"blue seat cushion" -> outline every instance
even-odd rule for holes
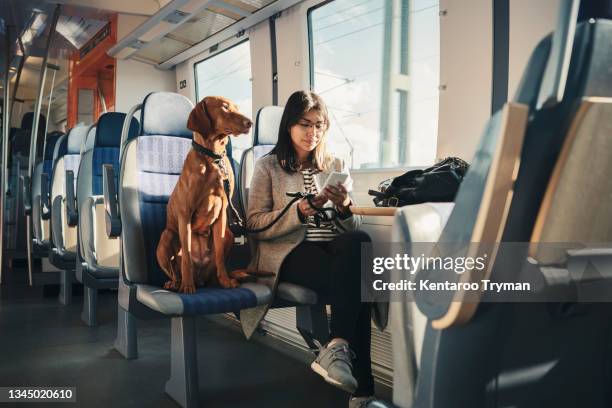
[[[246,283],[235,289],[211,288],[199,288],[195,294],[183,294],[173,292],[149,285],[137,284],[137,298],[139,302],[154,310],[166,315],[177,316],[188,316],[236,312],[247,308],[251,308],[269,302],[271,298],[271,291],[266,285],[251,283]]]
[[[94,147],[92,158],[92,193],[95,195],[103,195],[103,165],[110,164],[113,166],[115,177],[115,183],[116,187],[119,173],[119,147]]]
[[[47,138],[47,142],[44,151],[43,155],[44,161],[52,161],[56,143],[61,138],[62,134],[57,133],[55,134],[50,134]]]
[[[101,116],[98,121],[94,144],[95,147],[119,147],[121,140],[121,134],[124,120],[126,115],[124,113],[114,112],[108,112]],[[139,130],[139,121],[133,117],[130,122],[130,126],[127,137],[128,140],[136,136]]]

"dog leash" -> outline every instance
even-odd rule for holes
[[[286,195],[293,198],[289,202],[275,218],[267,225],[263,227],[255,229],[250,229],[244,226],[244,222],[229,199],[230,205],[228,208],[228,217],[230,230],[236,235],[253,234],[263,232],[269,229],[283,217],[294,203],[301,199],[305,198],[313,209],[318,212],[314,216],[315,224],[319,227],[322,221],[331,222],[337,217],[338,213],[336,209],[331,207],[318,207],[312,202],[316,195],[299,192],[287,192]],[[226,193],[226,197],[229,197],[229,182],[224,181],[224,185],[227,185]]]

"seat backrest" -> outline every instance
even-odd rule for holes
[[[141,118],[141,129],[139,135],[126,143],[122,154],[119,187],[119,202],[122,230],[123,275],[128,281],[136,283],[146,283],[161,286],[166,279],[164,274],[158,266],[155,255],[160,236],[166,225],[166,211],[167,203],[182,170],[184,161],[191,147],[192,133],[186,126],[193,104],[190,100],[180,94],[165,92],[155,92],[148,95],[142,103]]]
[[[52,200],[59,195],[63,197],[65,193],[65,171],[72,170],[76,176],[79,167],[81,155],[81,148],[85,143],[90,130],[94,126],[88,125],[81,125],[72,129],[67,136],[63,139],[58,148],[54,152],[53,167],[51,177],[51,198]],[[75,178],[75,188],[76,186],[76,177]]]
[[[33,208],[33,212],[32,216],[34,236],[41,242],[50,240],[50,228],[48,220],[42,220],[41,197],[42,190],[41,179],[42,172],[47,174],[47,192],[51,193],[51,182],[54,165],[58,158],[65,152],[67,139],[67,135],[60,135],[56,138],[48,139],[45,151],[43,153],[43,160],[35,165],[33,170],[31,184],[32,182],[31,195]]]
[[[53,160],[55,149],[58,144],[64,135],[60,133],[48,135],[47,141],[45,147],[44,147],[42,168],[42,172],[47,174],[49,178],[48,179],[49,185],[50,187],[51,178],[50,178],[53,166]]]
[[[31,131],[33,126],[34,118],[34,112],[27,112],[22,116],[21,129],[20,135],[16,135],[16,137],[20,138],[22,141],[20,149],[23,149],[26,143],[29,151],[29,146],[31,138]],[[46,128],[46,119],[44,115],[40,114],[39,119],[37,137],[37,158],[41,157],[42,153],[42,147],[44,142],[43,138],[43,134]]]
[[[103,191],[102,182],[103,164],[112,164],[117,178],[119,171],[119,154],[122,126],[125,119],[125,114],[117,112],[110,112],[104,114],[100,117],[96,126],[90,132],[88,136],[87,141],[83,147],[77,180],[77,200],[79,208],[83,200],[92,195],[102,195]],[[138,131],[138,120],[132,117],[128,137],[129,140],[136,135]]]
[[[267,106],[261,108],[258,112],[256,117],[255,124],[254,143],[252,147],[244,151],[241,161],[238,173],[238,182],[240,194],[240,207],[241,215],[245,216],[248,206],[248,192],[256,161],[263,156],[269,153],[275,145],[278,137],[279,127],[283,112],[283,107],[277,106]]]
[[[81,125],[72,129],[68,135],[60,143],[60,147],[54,153],[55,157],[51,179],[51,187],[52,223],[53,227],[52,236],[54,245],[61,250],[66,249],[72,251],[76,251],[76,233],[75,228],[68,227],[64,209],[65,203],[63,200],[66,194],[65,187],[66,171],[71,170],[76,176],[80,163],[82,146],[84,145],[92,125]],[[74,188],[76,188],[76,178],[75,176],[74,183]]]
[[[600,380],[610,352],[608,322],[612,315],[610,303],[568,301],[561,303],[534,302],[526,293],[527,302],[481,304],[470,324],[439,331],[428,325],[425,335],[415,402],[408,406],[448,407],[459,406],[522,406],[527,401],[537,401],[537,406],[609,406],[609,386]],[[555,167],[581,104],[589,97],[612,97],[612,54],[608,51],[612,38],[612,21],[592,20],[577,25],[562,101],[531,110],[519,166],[501,242],[529,242]],[[506,282],[504,274],[518,276],[527,256],[517,258],[516,251],[500,251],[496,260],[492,276],[492,280]],[[601,165],[606,157],[598,156],[595,164],[602,173],[589,174],[588,182],[609,188],[609,167]],[[577,166],[570,166],[573,170],[565,175],[559,173],[559,184],[565,179],[574,197],[584,198],[581,191],[576,192],[570,180],[584,170]],[[561,207],[549,208],[548,221],[559,219],[552,213],[563,210],[561,223],[571,223],[569,212]],[[591,165],[591,155],[578,154],[576,158],[585,168]],[[561,229],[542,229],[542,235],[559,236]],[[530,103],[535,93],[519,92]],[[569,378],[573,379],[571,387],[557,387]],[[552,193],[564,195],[560,185]],[[599,136],[587,131],[588,138]],[[554,205],[574,205],[560,202]]]
[[[76,196],[79,219],[80,257],[89,263],[94,262],[83,255],[88,253],[83,248],[93,247],[96,253],[99,249],[94,242],[84,242],[94,237],[81,234],[81,221],[85,215],[84,211],[93,211],[87,207],[88,197],[103,196],[103,166],[110,163],[115,171],[116,181],[119,174],[119,154],[122,128],[126,114],[116,112],[109,112],[100,116],[96,127],[89,132],[88,138],[82,150],[81,160],[78,172]],[[128,137],[128,141],[138,133],[138,120],[132,117]],[[93,232],[98,230],[90,227]],[[92,227],[101,227],[97,224]],[[90,267],[96,266],[91,263]]]
[[[95,135],[96,135],[97,125],[93,125],[95,126],[91,126],[87,135],[85,142],[84,142],[81,147],[80,154],[82,157],[84,153],[92,149],[93,149],[94,145]]]
[[[571,127],[548,184],[532,234],[531,241],[530,256],[541,265],[565,265],[568,260],[568,250],[579,249],[594,244],[612,242],[612,206],[600,204],[601,197],[612,197],[612,180],[609,176],[612,171],[612,140],[609,135],[612,128],[612,98],[603,98],[597,97],[583,99],[579,110]]]

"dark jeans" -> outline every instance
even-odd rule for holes
[[[353,373],[359,384],[355,396],[368,396],[374,394],[374,384],[372,375],[370,350],[371,340],[371,312],[370,303],[361,303],[360,275],[361,243],[371,241],[368,235],[361,231],[342,233],[331,242],[316,242],[304,241],[293,250],[285,259],[281,267],[280,281],[289,282],[310,288],[329,301],[331,308],[331,338],[339,337],[347,340],[356,357],[354,364]]]

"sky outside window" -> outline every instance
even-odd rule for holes
[[[233,101],[239,108],[240,112],[254,121],[252,113],[251,59],[249,42],[245,41],[195,65],[195,71],[197,87],[196,96],[198,101],[207,96],[223,96]],[[233,156],[234,160],[239,161],[243,151],[252,145],[252,129],[249,134],[232,137]]]
[[[408,134],[398,129],[399,99],[394,97],[390,107],[393,124],[389,128],[392,140],[391,147],[397,151],[399,137],[408,138],[409,154],[406,163],[398,163],[397,160],[387,163],[378,163],[381,139],[380,134],[380,119],[382,84],[384,24],[384,0],[336,0],[312,11],[310,15],[314,89],[329,106],[332,123],[328,139],[329,150],[351,163],[353,168],[365,168],[428,165],[434,162],[436,152],[438,109],[439,55],[439,8],[437,0],[410,1],[409,39],[410,55],[410,85],[408,117]]]

